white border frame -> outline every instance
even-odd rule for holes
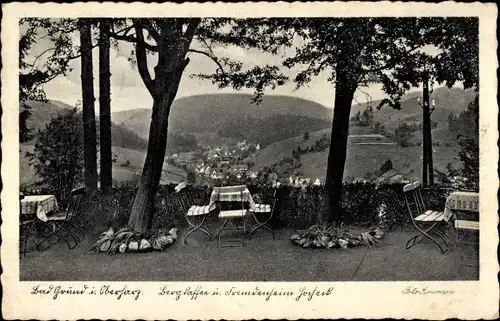
[[[3,242],[1,250],[3,294],[2,311],[5,318],[34,319],[138,319],[191,319],[332,318],[409,318],[432,319],[458,318],[465,319],[492,319],[498,317],[499,290],[496,277],[499,270],[496,254],[498,243],[497,229],[498,217],[497,190],[499,183],[497,175],[498,154],[497,103],[496,8],[495,4],[431,3],[350,2],[346,3],[224,3],[146,4],[137,2],[129,4],[119,3],[76,3],[70,4],[40,3],[12,3],[3,5],[2,36],[2,104],[3,108],[2,127],[2,172],[3,188],[1,196],[3,224],[1,228]],[[480,187],[481,191],[480,204],[480,280],[463,282],[377,282],[251,283],[207,282],[188,283],[173,282],[59,282],[66,286],[81,287],[85,284],[97,287],[109,283],[116,288],[126,285],[130,288],[140,288],[143,293],[139,299],[125,298],[118,300],[112,296],[61,296],[57,301],[48,296],[29,295],[34,284],[56,284],[56,282],[19,282],[18,230],[10,227],[17,226],[19,174],[18,125],[18,18],[23,17],[101,17],[111,13],[116,17],[197,16],[201,17],[216,16],[224,17],[305,16],[329,17],[348,16],[480,16],[480,44]],[[183,299],[176,301],[174,297],[157,296],[161,286],[177,287],[200,285],[206,290],[218,288],[222,290],[234,285],[242,289],[250,289],[256,286],[296,291],[301,287],[335,288],[332,295],[298,303],[293,298],[275,297],[268,301],[261,297],[201,297],[194,301]],[[403,295],[402,291],[408,286],[425,287],[435,290],[449,290],[456,292],[452,295]]]

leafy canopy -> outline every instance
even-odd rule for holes
[[[389,105],[395,108],[400,108],[399,100],[412,87],[418,86],[427,75],[433,80],[451,87],[457,82],[463,82],[465,88],[478,86],[478,18],[436,18],[316,18],[254,19],[234,20],[224,34],[208,31],[207,36],[217,43],[237,45],[248,49],[255,48],[281,56],[284,67],[300,69],[293,80],[298,88],[307,85],[313,77],[325,72],[328,76],[328,81],[335,82],[340,74],[355,82],[357,86],[365,86],[371,83],[381,83],[389,98],[383,100],[378,107]],[[217,77],[206,77],[215,81]]]

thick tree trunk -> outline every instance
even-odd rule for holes
[[[99,67],[100,72],[99,75],[99,86],[100,93],[99,97],[100,115],[100,180],[102,192],[106,195],[110,193],[112,186],[112,153],[111,130],[110,97],[110,62],[109,58],[110,48],[110,44],[108,35],[110,31],[109,22],[104,19],[100,21]]]
[[[162,70],[168,70],[168,63],[163,63],[159,58],[159,64],[156,68],[159,94],[154,97],[153,110],[149,136],[147,154],[135,200],[133,205],[128,224],[134,230],[140,232],[144,232],[151,228],[154,212],[155,197],[161,176],[166,151],[168,127],[168,120],[171,106],[176,96],[181,77],[188,60],[183,61],[179,67],[174,71],[170,72]]]
[[[343,176],[346,158],[349,124],[349,119],[352,103],[357,85],[355,81],[350,80],[355,77],[347,77],[345,71],[339,68],[337,72],[337,83],[335,89],[334,111],[329,152],[325,185],[328,196],[328,215],[327,220],[329,223],[334,222],[338,222],[342,220],[341,211],[341,199]]]
[[[81,50],[81,72],[82,94],[83,119],[84,139],[84,152],[85,174],[85,186],[91,191],[97,189],[97,149],[95,115],[94,100],[95,102],[93,82],[92,45],[91,36],[91,26],[89,21],[82,19],[79,21]]]

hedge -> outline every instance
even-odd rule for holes
[[[404,227],[411,224],[405,203],[401,185],[387,185],[379,186],[369,183],[353,183],[343,185],[342,214],[344,224],[366,227],[378,225],[380,221],[379,212],[381,205],[385,203],[385,213],[382,224],[389,229]],[[275,228],[283,228],[304,229],[317,223],[322,204],[321,200],[326,196],[324,186],[310,186],[304,189],[287,186],[283,186],[277,189],[277,201],[272,224]],[[81,207],[82,214],[88,222],[89,230],[100,231],[111,226],[118,228],[126,226],[137,189],[137,185],[121,185],[114,188],[111,198],[107,201],[97,192],[85,198]],[[159,187],[156,199],[153,221],[153,228],[168,228],[185,224],[184,214],[174,189],[175,185],[164,185]],[[211,188],[204,186],[189,186],[183,190],[194,205],[209,204]],[[448,191],[440,189],[424,190],[424,199],[429,208],[443,209]],[[248,187],[256,202],[270,204],[272,200],[273,188],[269,186],[258,185],[249,185]],[[216,216],[211,216],[209,220],[217,220]]]

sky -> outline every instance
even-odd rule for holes
[[[151,108],[152,100],[143,83],[135,66],[129,61],[132,45],[121,41],[119,47],[110,49],[111,75],[111,107],[113,112],[139,108]],[[252,89],[244,89],[237,91],[231,88],[219,89],[208,80],[203,80],[189,77],[196,73],[210,73],[216,71],[216,64],[207,57],[190,52],[190,62],[185,70],[178,90],[177,99],[194,95],[214,93],[252,93]],[[289,95],[313,101],[330,108],[333,108],[334,90],[333,85],[327,81],[328,75],[324,72],[317,76],[306,86],[296,90],[294,82],[290,82],[273,90],[267,89],[265,94]],[[59,76],[43,86],[48,99],[60,101],[74,106],[81,98],[80,65],[80,59],[74,59],[70,65],[73,70],[65,76]],[[234,46],[216,48],[215,53],[220,57],[226,57],[242,61],[244,69],[260,64],[280,65],[281,57],[255,50],[247,50]],[[381,85],[375,84],[358,90],[355,97],[358,103],[366,102],[368,99],[377,100],[385,97]],[[96,101],[96,112],[99,104],[98,97],[98,48],[93,50],[94,81]],[[46,49],[51,44],[42,40],[35,45],[29,53],[34,57]],[[282,72],[291,78],[295,76],[297,69],[290,69],[283,67]],[[155,62],[155,56],[148,56],[148,66],[152,75]],[[78,35],[74,33],[73,38],[75,45],[79,45]],[[366,92],[372,98],[367,98]]]

